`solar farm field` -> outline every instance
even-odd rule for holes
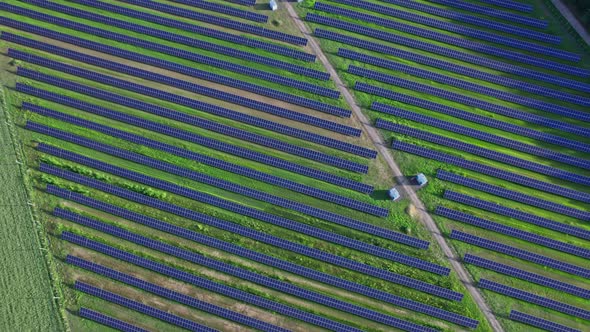
[[[589,322],[590,234],[590,124],[590,55],[587,45],[581,44],[549,1],[468,1],[326,0],[306,2],[296,10],[319,42],[322,49],[372,124],[380,130],[404,174],[424,173],[430,182],[417,193],[442,232],[459,256],[505,331],[532,331],[538,328],[553,331],[588,331]]]

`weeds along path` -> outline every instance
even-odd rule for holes
[[[393,174],[392,175],[398,179],[399,183],[398,188],[403,197],[407,197],[416,208],[419,214],[419,218],[424,224],[442,249],[446,257],[449,261],[453,269],[491,325],[494,331],[500,332],[504,331],[501,325],[483,298],[478,289],[474,286],[474,282],[461,262],[459,258],[446,241],[440,230],[432,218],[428,213],[424,205],[417,196],[404,176],[389,150],[384,139],[375,127],[373,127],[356,102],[353,96],[346,86],[342,81],[317,42],[313,37],[307,27],[294,10],[290,2],[283,2],[293,20],[301,31],[308,39],[308,45],[313,51],[331,76],[339,90],[353,111],[353,115],[361,125],[364,132],[369,138],[377,150],[383,157]]]

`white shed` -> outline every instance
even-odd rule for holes
[[[269,5],[272,11],[274,11],[278,9],[278,5],[276,1],[277,0],[270,0]]]

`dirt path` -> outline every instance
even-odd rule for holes
[[[571,12],[564,4],[561,0],[551,0],[551,1],[559,11],[567,20],[570,24],[588,45],[590,46],[590,35],[582,25]]]
[[[368,119],[362,112],[351,93],[339,77],[335,69],[328,60],[318,43],[313,37],[307,27],[297,14],[289,1],[281,2],[287,9],[290,15],[296,24],[308,40],[308,44],[330,74],[339,90],[351,107],[354,116],[362,126],[364,133],[370,138],[379,154],[383,157],[396,178],[401,179],[398,188],[401,192],[402,196],[409,198],[412,204],[416,207],[419,214],[419,218],[425,225],[434,238],[440,246],[461,281],[465,286],[494,330],[500,332],[504,331],[496,317],[491,311],[478,289],[473,285],[475,284],[455,253],[450,247],[436,224],[432,218],[427,212],[425,207],[419,199],[404,176],[388,148],[384,139],[377,129],[372,126]]]

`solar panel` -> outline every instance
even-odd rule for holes
[[[331,264],[355,271],[400,285],[430,293],[434,291],[432,285],[407,277],[334,255],[312,248],[285,240],[242,226],[206,215],[143,195],[79,175],[57,168],[42,164],[42,171],[109,193],[128,200],[158,209],[198,222],[252,239],[257,241]],[[60,195],[57,187],[49,185],[47,189],[48,193]],[[440,273],[447,276],[451,272],[447,269],[446,273]]]
[[[565,171],[553,167],[531,162],[527,160],[514,157],[510,155],[498,152],[493,150],[481,148],[476,145],[465,143],[459,140],[449,138],[445,136],[432,134],[428,132],[378,119],[376,122],[376,127],[430,142],[455,149],[488,159],[498,161],[510,165],[542,174],[565,180],[574,183],[579,184],[590,185],[590,177],[586,177],[578,174]]]
[[[374,110],[438,128],[479,139],[480,140],[492,143],[545,158],[586,169],[590,169],[590,165],[586,159],[571,156],[543,148],[521,142],[492,134],[456,124],[453,122],[444,121],[434,117],[427,116],[377,102],[373,102],[370,109]],[[571,140],[564,139],[553,143],[570,147],[576,150],[586,152],[590,152],[590,145],[576,142]],[[405,96],[401,95],[395,100],[406,102]],[[400,95],[392,91],[392,95]],[[452,113],[447,115],[454,115]],[[460,110],[455,111],[462,112]]]
[[[248,6],[252,6],[255,5],[256,1],[257,0],[225,0],[228,1],[233,2],[244,5]]]
[[[522,120],[531,123],[537,124],[582,136],[590,137],[590,130],[581,126],[570,124],[566,122],[514,109],[493,103],[483,101],[473,97],[469,97],[462,94],[451,92],[447,90],[432,87],[428,85],[421,84],[384,75],[377,72],[368,71],[354,66],[349,66],[348,72],[357,75],[373,79],[407,89],[428,94],[465,105],[477,108],[511,118]],[[390,90],[359,82],[356,82],[355,89],[360,91],[385,97],[390,94]]]
[[[501,253],[524,260],[565,272],[586,278],[590,278],[590,270],[571,264],[567,263],[541,255],[493,241],[455,230],[452,231],[449,238],[457,240],[490,250]]]
[[[465,26],[433,19],[429,17],[361,1],[341,0],[336,0],[336,2],[391,16],[396,18],[446,31],[463,36],[503,45],[538,54],[576,62],[582,57],[578,54],[509,37],[471,28]],[[450,36],[446,34],[425,29],[372,15],[325,4],[321,2],[316,2],[314,8],[323,11],[361,20],[400,31],[447,43],[451,45],[459,40],[458,46],[501,57],[513,56],[520,53],[477,42]]]
[[[536,304],[543,307],[552,309],[569,315],[586,319],[590,319],[590,311],[577,307],[540,296],[498,283],[485,279],[480,279],[478,283],[478,287],[482,288],[524,301]]]
[[[225,274],[231,275],[269,288],[339,310],[364,318],[387,325],[395,327],[401,327],[413,331],[412,328],[423,331],[424,327],[414,324],[371,310],[339,300],[299,287],[287,282],[258,274],[231,264],[222,262],[185,250],[126,231],[120,228],[105,224],[76,214],[67,216],[67,219],[134,243],[207,267]],[[443,310],[410,300],[399,297],[398,305],[413,310],[430,314],[440,313],[446,317],[453,314]]]
[[[260,14],[250,12],[238,9],[228,6],[210,2],[199,0],[171,0],[181,4],[216,12],[223,14],[237,17],[260,23],[266,23],[268,19],[268,16]]]
[[[512,266],[502,264],[480,257],[468,254],[465,254],[463,261],[466,263],[471,264],[500,273],[554,289],[581,297],[586,299],[590,299],[590,290],[579,287],[563,282],[540,275],[512,267]]]
[[[520,2],[516,1],[506,0],[477,0],[479,1],[497,6],[519,11],[526,12],[532,12],[532,11],[534,7],[533,5]]]
[[[464,177],[442,170],[438,170],[437,174],[437,178],[478,190],[515,201],[566,215],[586,221],[590,221],[590,212],[568,207],[554,202],[541,199],[497,186]]]
[[[435,210],[435,214],[457,221],[475,226],[481,228],[489,230],[525,241],[537,244],[548,248],[567,253],[584,258],[590,258],[590,250],[542,236],[498,223],[492,222],[491,221],[468,214],[440,206],[437,206]]]
[[[75,289],[84,293],[98,297],[102,299],[142,313],[169,323],[174,325],[191,331],[208,332],[216,332],[217,330],[204,326],[189,320],[152,307],[105,290],[80,281],[76,279],[74,286]]]
[[[582,331],[572,328],[550,321],[543,319],[517,311],[511,310],[509,317],[510,319],[532,326],[549,331],[560,332],[580,332]]]
[[[429,14],[486,28],[516,35],[553,44],[559,44],[561,41],[561,37],[524,28],[510,24],[502,23],[492,19],[487,19],[483,17],[479,16],[470,15],[455,11],[432,6],[425,4],[410,1],[400,0],[381,0],[381,1],[403,7],[423,12]]]
[[[393,304],[397,303],[399,297],[370,287],[359,284],[308,268],[245,248],[235,244],[226,242],[171,224],[137,213],[76,193],[56,187],[49,187],[48,192],[54,195],[119,217],[128,219],[148,227],[165,232],[224,251],[276,268],[284,270],[309,279],[314,280]],[[464,294],[408,277],[400,277],[397,283],[408,288],[414,289],[449,300],[458,301],[462,300]],[[64,213],[61,208],[56,208],[53,212]]]
[[[444,198],[492,212],[529,223],[583,239],[590,240],[590,231],[563,223],[554,221],[524,212],[502,206],[498,204],[492,203],[462,194],[457,193],[449,190],[445,190]]]
[[[480,66],[523,77],[529,79],[534,79],[585,92],[590,92],[590,84],[585,83],[575,80],[549,74],[506,63],[453,50],[447,48],[443,48],[433,44],[421,42],[415,39],[403,38],[400,37],[396,44],[418,49],[442,56],[451,58]],[[397,56],[398,50],[397,48],[356,38],[330,31],[317,28],[314,33],[316,37],[323,38],[380,53]]]
[[[457,38],[408,25],[402,25],[394,22],[396,26],[396,30],[445,43],[486,54],[536,66],[540,68],[547,69],[575,76],[586,77],[590,76],[590,71],[570,65],[563,64],[559,62],[542,59],[538,57],[530,56],[521,53],[488,46],[463,39]],[[354,24],[344,21],[311,13],[306,14],[306,21],[325,25],[364,35],[373,38],[394,43],[398,43],[403,44],[408,43],[408,38],[376,29],[369,28],[365,26]],[[340,9],[337,15],[342,15]],[[440,46],[432,45],[438,48]],[[414,41],[420,43],[420,41]]]
[[[126,322],[119,320],[96,311],[81,307],[78,312],[79,316],[96,322],[101,324],[121,331],[130,332],[149,332],[146,330],[138,327]]]
[[[272,332],[288,332],[289,330],[267,323],[209,303],[199,300],[195,298],[158,285],[92,262],[72,255],[67,255],[66,259],[66,263],[88,270],[123,283],[132,286],[168,299],[197,309],[204,312],[224,318],[231,321],[263,331]]]
[[[543,29],[547,28],[548,22],[545,20],[535,18],[531,18],[523,15],[517,14],[483,6],[455,0],[432,0],[432,2],[443,5],[457,8],[475,13],[503,19],[511,22],[512,23],[517,23]],[[532,11],[532,6],[525,4],[518,4],[515,2],[510,2],[498,0],[479,0],[481,1],[488,2],[497,5],[501,5],[504,7],[511,6],[508,8],[528,12]]]

